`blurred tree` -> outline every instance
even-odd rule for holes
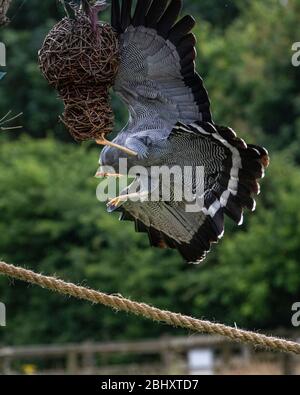
[[[227,227],[226,238],[213,250],[203,266],[186,265],[175,252],[157,250],[149,248],[147,236],[135,234],[132,224],[120,224],[115,216],[107,214],[104,206],[97,201],[94,194],[97,182],[92,176],[97,163],[98,152],[87,145],[79,147],[58,143],[53,140],[35,141],[23,138],[17,142],[8,142],[0,145],[0,210],[1,214],[0,231],[0,250],[2,259],[48,274],[55,274],[65,279],[84,284],[109,293],[120,293],[125,296],[172,310],[242,326],[261,327],[290,326],[290,305],[300,297],[300,268],[298,263],[300,230],[299,223],[298,197],[300,193],[300,173],[289,158],[280,155],[274,156],[271,170],[263,186],[263,192],[256,215],[246,214],[246,224],[237,232],[231,221]],[[10,279],[0,278],[0,289],[1,301],[7,303],[8,319],[8,329],[1,332],[0,342],[15,344],[38,342],[68,342],[88,339],[101,340],[150,337],[174,331],[167,327],[147,322],[140,318],[119,314],[104,308],[71,299],[67,299],[36,287],[30,287],[20,282],[11,283]]]
[[[300,108],[299,104],[300,90],[300,68],[293,67],[291,62],[292,54],[291,48],[293,43],[299,40],[298,33],[295,27],[299,24],[300,6],[300,0],[290,0],[286,2],[275,0],[267,0],[263,2],[254,1],[250,3],[248,7],[243,7],[243,13],[226,30],[223,34],[219,34],[208,24],[198,26],[197,33],[201,55],[198,60],[200,70],[204,71],[206,84],[212,100],[214,118],[217,123],[223,123],[230,125],[248,136],[248,140],[264,143],[270,150],[279,149],[299,144]]]
[[[207,266],[199,279],[195,304],[202,313],[203,309],[208,316],[219,317],[223,315],[223,319],[231,324],[237,321],[237,325],[245,325],[257,328],[266,326],[270,328],[285,327],[290,328],[291,314],[291,307],[294,302],[300,299],[300,268],[299,264],[300,244],[300,216],[298,208],[298,197],[300,193],[300,175],[299,168],[294,165],[289,157],[285,155],[273,155],[272,164],[267,177],[264,183],[262,196],[258,203],[257,212],[253,216],[247,215],[247,226],[224,238],[218,252],[218,265],[211,267]]]
[[[262,198],[258,199],[257,213],[253,216],[247,212],[245,225],[237,233],[235,226],[228,222],[226,236],[201,267],[184,265],[175,252],[150,250],[146,236],[135,234],[131,223],[119,225],[116,217],[107,214],[93,194],[97,184],[92,176],[97,164],[99,152],[87,144],[80,146],[59,142],[52,137],[70,142],[68,135],[57,120],[63,106],[40,74],[37,65],[37,52],[47,31],[63,13],[55,1],[32,0],[24,3],[15,1],[10,16],[13,23],[1,33],[0,40],[7,44],[8,76],[1,82],[0,113],[12,109],[16,112],[24,111],[24,124],[26,132],[34,137],[51,137],[36,141],[27,138],[6,142],[9,137],[1,136],[0,155],[0,256],[12,263],[23,265],[76,282],[82,282],[110,293],[120,292],[126,296],[165,308],[241,326],[265,328],[279,326],[290,327],[290,305],[300,298],[300,268],[298,263],[300,234],[298,202],[300,191],[300,171],[294,160],[300,162],[300,122],[299,105],[300,69],[291,66],[291,44],[299,39],[297,33],[300,11],[300,0],[231,1],[211,0],[185,0],[185,11],[194,13],[199,23],[195,31],[199,41],[198,68],[204,78],[212,100],[214,119],[219,123],[231,125],[251,142],[262,143],[271,149],[271,167],[263,186]],[[0,299],[8,304],[8,329],[0,332],[0,342],[11,343],[54,342],[148,337],[170,332],[169,328],[70,299],[65,299],[46,291],[17,282],[14,287],[8,279],[0,278]],[[117,115],[116,130],[120,130],[127,118],[127,111],[113,95],[113,104]]]
[[[198,15],[202,18],[210,22],[218,29],[223,29],[229,25],[240,13],[241,8],[242,4],[248,5],[250,0],[245,0],[242,2],[239,0],[185,0],[184,3],[184,8],[186,12],[190,13],[194,13]]]
[[[174,260],[175,254],[162,253],[149,249],[146,236],[136,235],[131,224],[125,224],[120,228],[117,218],[106,213],[105,206],[97,202],[95,194],[97,182],[93,177],[97,167],[99,152],[86,146],[76,147],[55,142],[54,140],[34,141],[27,138],[0,145],[0,210],[1,214],[0,231],[0,244],[1,258],[22,265],[27,265],[36,270],[48,273],[53,273],[76,282],[82,282],[110,293],[122,292],[142,300],[149,301],[156,295],[155,300],[162,305],[172,305],[172,301],[161,277],[167,277],[179,267]],[[124,329],[124,317],[113,312],[76,301],[62,298],[39,289],[18,282],[18,287],[11,287],[9,280],[0,277],[0,290],[1,300],[7,304],[9,330],[1,332],[0,342],[19,343],[64,341],[79,341],[89,338],[108,340],[112,334],[115,338],[141,335],[146,327],[145,334],[159,333],[160,329],[133,318],[128,317],[128,326]],[[152,265],[157,260],[167,257],[160,265]]]
[[[13,29],[20,30],[27,30],[31,31],[43,25],[50,20],[54,20],[64,15],[64,11],[63,8],[58,0],[43,1],[37,0],[13,0],[9,13],[10,18],[13,23]]]
[[[299,22],[299,0],[290,0],[286,2],[278,0],[255,1],[221,0],[205,0],[201,1],[185,0],[185,11],[194,14],[198,22],[196,31],[202,56],[198,59],[199,70],[204,76],[212,101],[215,118],[219,123],[226,123],[243,129],[253,135],[260,136],[265,132],[271,136],[277,135],[276,141],[270,137],[265,141],[275,148],[289,145],[298,138],[299,110],[298,100],[299,92],[299,69],[291,67],[291,44],[298,40],[296,27]],[[15,2],[11,12],[12,22],[8,29],[2,32],[3,39],[8,47],[8,67],[15,72],[3,82],[4,95],[0,97],[0,108],[13,108],[19,112],[24,111],[24,126],[27,132],[37,137],[43,137],[51,134],[69,142],[69,138],[62,125],[58,124],[58,116],[62,110],[62,106],[55,93],[42,78],[37,66],[37,53],[48,30],[63,14],[63,10],[58,1],[42,2],[33,0],[26,3],[20,8],[21,3]],[[113,97],[113,103],[116,114],[116,131],[126,123],[127,114],[120,102]],[[19,88],[14,95],[9,94],[13,83]]]
[[[1,32],[0,40],[6,44],[7,50],[7,65],[8,73],[1,87],[3,93],[0,96],[0,109],[10,109],[24,113],[22,122],[27,133],[35,137],[54,136],[64,141],[72,141],[58,117],[63,112],[63,104],[57,97],[55,90],[49,87],[39,71],[37,57],[38,52],[46,35],[56,21],[64,15],[63,9],[57,1],[42,2],[35,0],[23,3],[15,1],[11,10],[11,25]],[[113,105],[116,110],[116,130],[120,130],[124,125],[128,113],[114,94],[112,98]],[[12,86],[18,87],[11,95]],[[107,12],[105,17],[108,18]]]

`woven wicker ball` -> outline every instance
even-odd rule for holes
[[[65,109],[61,119],[62,121],[68,129],[72,136],[76,141],[80,141],[88,139],[95,140],[112,131],[114,120],[113,112],[110,105],[108,92],[100,90],[96,92],[92,92],[88,89],[82,87],[80,95],[76,96],[72,96],[68,99],[64,99]]]
[[[65,109],[62,119],[73,137],[77,140],[86,140],[99,138],[104,134],[111,132],[113,125],[113,114],[109,99],[109,89],[113,84],[118,71],[119,60],[118,37],[110,25],[99,23],[94,30],[88,17],[82,13],[78,13],[76,19],[65,18],[53,27],[46,37],[43,45],[39,53],[39,63],[42,73],[51,86],[57,90],[60,98],[64,101]]]
[[[67,84],[102,83],[112,87],[119,65],[118,48],[118,42],[117,37],[111,26],[107,24],[99,24],[94,32],[88,18],[84,15],[80,15],[75,19],[65,18],[55,25],[45,38],[44,43],[39,53],[39,63],[43,74],[50,84],[57,89]]]

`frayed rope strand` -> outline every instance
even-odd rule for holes
[[[200,320],[180,314],[162,310],[143,303],[139,303],[117,296],[107,294],[70,283],[68,283],[53,277],[45,276],[23,268],[10,265],[4,262],[0,262],[0,274],[24,281],[61,294],[72,296],[76,298],[107,306],[114,309],[134,314],[154,321],[164,323],[176,327],[180,327],[191,331],[204,333],[221,335],[231,340],[270,350],[296,354],[300,354],[300,344],[298,343],[264,335],[253,332],[230,327],[220,324],[214,323],[204,320]]]

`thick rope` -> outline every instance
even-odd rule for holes
[[[117,310],[135,314],[154,321],[164,323],[176,327],[184,328],[192,331],[204,333],[221,335],[234,341],[250,344],[255,347],[261,347],[268,350],[300,354],[300,344],[282,339],[268,336],[219,324],[197,319],[176,313],[161,310],[143,303],[138,303],[118,296],[110,295],[70,283],[65,282],[56,278],[42,275],[26,269],[9,265],[4,262],[0,262],[0,273],[16,279],[28,282],[59,293],[106,306]]]

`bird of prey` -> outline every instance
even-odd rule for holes
[[[188,15],[179,20],[182,6],[182,0],[137,0],[135,10],[131,0],[112,0],[112,25],[119,37],[120,53],[120,66],[114,88],[126,104],[130,114],[128,124],[117,136],[113,142],[117,148],[108,145],[101,151],[100,162],[101,168],[112,167],[119,173],[119,159],[127,159],[129,168],[140,166],[149,170],[154,166],[189,168],[203,167],[204,171],[202,182],[202,207],[196,212],[189,212],[186,208],[186,201],[178,201],[174,199],[175,188],[179,186],[173,183],[170,199],[166,200],[161,192],[156,202],[144,199],[145,190],[148,194],[152,184],[137,174],[134,185],[138,184],[134,194],[130,194],[130,187],[108,203],[109,211],[120,211],[122,220],[134,221],[137,232],[144,232],[148,234],[151,245],[155,247],[176,249],[188,263],[200,263],[211,249],[211,244],[217,242],[224,235],[224,214],[228,216],[238,224],[242,224],[244,208],[255,211],[255,201],[252,197],[260,192],[258,180],[264,176],[264,171],[269,162],[268,152],[263,148],[245,143],[242,139],[238,138],[232,129],[216,125],[212,118],[209,98],[201,78],[195,70],[196,42],[195,36],[191,32],[195,24],[194,18]],[[190,175],[190,192],[196,194],[198,180]],[[129,199],[133,195],[138,199]],[[117,147],[125,147],[123,151]]]

